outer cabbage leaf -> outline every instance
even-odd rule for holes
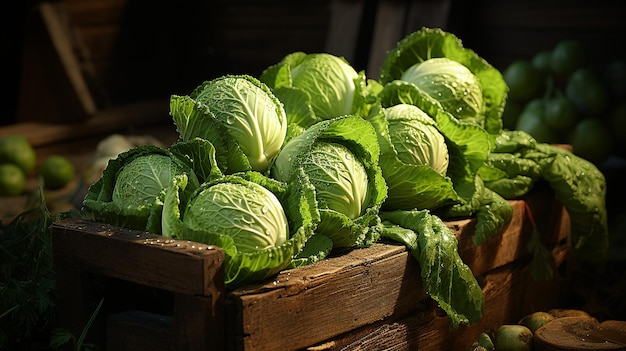
[[[189,141],[185,141],[179,140],[170,146],[169,150],[190,167],[194,172],[198,179],[199,183],[203,183],[222,176],[222,172],[220,170],[216,160],[216,152],[214,146],[207,140],[199,138],[196,138]]]
[[[163,209],[163,235],[169,237],[188,240],[217,246],[223,249],[225,253],[225,284],[227,288],[236,288],[243,285],[261,281],[270,277],[291,265],[292,260],[303,248],[308,239],[313,235],[320,218],[315,199],[314,189],[302,173],[294,175],[291,184],[286,184],[267,177],[257,172],[243,172],[231,175],[227,175],[204,184],[197,191],[217,184],[226,183],[248,184],[252,182],[259,185],[272,192],[280,202],[287,218],[289,233],[288,240],[280,245],[249,252],[238,249],[238,244],[232,237],[209,225],[205,228],[192,228],[183,221],[185,207],[181,199],[181,189],[178,185],[168,188]]]
[[[503,232],[511,221],[513,216],[513,209],[510,203],[503,198],[498,194],[490,189],[486,188],[482,178],[476,176],[473,182],[465,182],[457,186],[456,189],[462,200],[460,203],[443,207],[437,210],[436,214],[443,218],[452,218],[475,217],[477,220],[473,237],[473,241],[476,245],[480,245],[487,239]]]
[[[504,131],[495,138],[494,161],[500,160],[505,162],[492,162],[489,169],[482,169],[479,173],[493,183],[485,182],[494,191],[503,191],[496,182],[505,182],[510,189],[505,190],[520,196],[531,190],[524,182],[514,183],[519,177],[527,176],[535,181],[544,181],[548,183],[558,199],[568,211],[571,223],[571,239],[575,256],[583,262],[598,264],[605,260],[608,250],[608,232],[606,198],[606,180],[602,172],[592,163],[563,148],[548,144],[539,143],[527,133],[522,131]],[[501,180],[495,177],[495,168],[500,172]],[[514,156],[507,156],[508,152]]]
[[[485,105],[484,118],[482,125],[488,132],[496,134],[502,130],[502,115],[508,92],[508,88],[500,71],[495,68],[469,48],[465,48],[460,40],[454,35],[437,28],[423,28],[408,35],[397,43],[396,47],[388,51],[380,71],[379,80],[385,85],[395,80],[399,80],[407,69],[415,64],[434,58],[444,57],[458,62],[469,69],[480,81],[482,88],[483,101]]]
[[[229,137],[226,127],[219,123],[211,110],[204,105],[198,103],[189,96],[183,96],[173,95],[170,99],[170,113],[173,118],[181,140],[186,141],[198,138],[205,139],[214,145],[216,152],[215,159],[220,169],[224,174],[228,174],[252,169],[250,162],[234,138]]]
[[[529,152],[526,157],[531,158],[539,164],[542,170],[542,177],[554,191],[557,198],[564,206],[568,212],[571,223],[571,241],[574,254],[579,260],[593,264],[600,264],[605,261],[608,253],[609,243],[606,200],[606,180],[602,172],[592,163],[563,148],[548,144],[537,143],[535,152]]]
[[[305,266],[320,261],[328,256],[332,251],[333,247],[333,243],[331,239],[324,235],[316,232],[306,243],[302,250],[295,256],[290,265],[289,268],[295,268]]]
[[[284,182],[291,182],[292,177],[300,172],[304,172],[312,184],[312,174],[307,173],[303,164],[307,159],[307,155],[314,147],[314,143],[336,143],[342,145],[352,152],[356,161],[360,162],[364,167],[367,174],[367,191],[368,195],[359,217],[352,219],[346,214],[324,206],[320,206],[321,221],[316,231],[331,238],[336,248],[368,246],[380,238],[380,221],[378,214],[380,207],[387,195],[387,188],[378,163],[379,159],[379,148],[375,131],[371,124],[362,118],[357,116],[348,115],[318,122],[309,128],[286,144],[273,165],[270,173],[274,178]],[[316,198],[319,191],[324,189],[316,189]],[[317,182],[323,187],[323,183]]]
[[[437,302],[440,307],[445,311],[450,320],[450,329],[455,328],[460,324],[471,324],[481,319],[485,302],[483,292],[471,270],[462,260],[458,253],[458,242],[454,234],[439,217],[430,214],[428,210],[397,211],[383,211],[380,215],[384,223],[383,237],[392,240],[405,244],[412,255],[419,263],[426,293]]]
[[[115,159],[110,160],[100,179],[90,186],[82,203],[81,216],[84,218],[128,228],[149,231],[157,234],[161,233],[161,220],[163,201],[168,184],[161,184],[162,180],[157,180],[150,182],[156,186],[161,183],[160,189],[152,189],[154,196],[152,200],[135,205],[130,205],[130,202],[122,203],[113,200],[114,193],[119,175],[125,166],[142,157],[155,155],[165,157],[169,162],[147,165],[151,169],[146,169],[143,173],[147,176],[164,172],[170,173],[164,176],[170,180],[179,175],[185,175],[184,180],[180,185],[183,198],[187,198],[192,191],[199,186],[199,182],[192,168],[185,159],[167,149],[150,145],[135,147],[118,155]],[[147,182],[136,180],[124,185],[138,188],[127,195],[135,198],[138,192],[142,191],[141,187],[148,187]]]

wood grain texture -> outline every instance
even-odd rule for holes
[[[569,256],[568,241],[569,230],[567,213],[550,192],[544,189],[521,200],[510,201],[514,211],[514,219],[502,234],[492,238],[482,245],[476,246],[471,239],[475,223],[473,218],[446,222],[459,240],[459,253],[476,275],[485,295],[486,307],[482,319],[475,324],[450,330],[447,315],[424,293],[418,264],[402,244],[379,242],[368,248],[349,250],[308,266],[282,271],[272,279],[258,284],[251,284],[233,291],[222,291],[218,280],[222,262],[218,250],[197,249],[200,244],[189,242],[173,244],[154,234],[126,230],[88,221],[64,220],[53,225],[55,256],[61,267],[107,275],[156,288],[174,292],[173,333],[173,349],[182,346],[202,350],[214,349],[216,344],[230,350],[356,350],[387,347],[399,350],[427,349],[432,350],[466,350],[481,331],[506,323],[515,323],[524,315],[537,310],[553,308],[558,301],[563,278],[558,273],[561,266],[567,264]],[[551,281],[534,281],[528,271],[529,254],[525,247],[534,228],[529,219],[530,212],[548,250],[553,254],[556,274]],[[65,268],[60,276],[66,289],[79,289],[78,276]],[[77,301],[88,301],[89,296],[70,292]],[[68,310],[80,314],[81,307],[69,306]],[[111,252],[113,255],[94,255],[94,252]]]
[[[50,226],[53,241],[55,261],[61,261],[70,266],[77,267],[90,272],[130,281],[169,291],[185,294],[206,296],[219,289],[223,289],[223,272],[221,267],[225,256],[219,248],[187,241],[168,239],[159,235],[126,229],[78,219],[65,219]]]
[[[548,246],[555,254],[555,265],[563,264],[568,256],[564,247],[569,231],[568,227],[562,225],[567,217],[560,204],[544,194],[531,196],[526,200],[511,201],[514,211],[514,219],[503,234],[492,238],[482,245],[476,246],[471,239],[475,221],[470,219],[447,222],[459,240],[459,253],[482,283],[487,307],[481,322],[448,334],[449,320],[444,316],[434,317],[442,312],[424,292],[417,263],[403,246],[386,243],[378,243],[369,248],[354,250],[344,255],[333,257],[310,266],[282,272],[272,281],[232,292],[228,295],[226,311],[229,333],[233,338],[231,348],[238,350],[261,350],[267,347],[294,350],[320,343],[345,346],[350,342],[364,343],[363,337],[373,343],[385,343],[409,350],[426,344],[428,350],[452,350],[457,343],[468,347],[479,332],[489,327],[519,319],[533,308],[549,307],[558,301],[560,277],[547,282],[533,280],[528,273],[526,245],[532,229],[527,217],[528,211],[533,212],[539,230],[548,233],[545,237]]]

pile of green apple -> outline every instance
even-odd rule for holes
[[[560,41],[551,49],[538,52],[529,59],[518,59],[510,63],[502,73],[509,88],[509,95],[503,116],[504,127],[513,130],[522,130],[527,132],[540,142],[571,145],[576,154],[596,164],[601,164],[611,156],[626,157],[626,147],[618,140],[626,135],[626,59],[610,59],[601,63],[593,61],[591,53],[579,41],[570,39]]]

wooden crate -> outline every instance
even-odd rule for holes
[[[104,302],[87,339],[117,350],[344,350],[392,348],[399,350],[467,350],[480,332],[507,323],[514,323],[529,312],[557,307],[567,270],[569,225],[568,214],[547,187],[530,193],[524,200],[511,201],[515,216],[505,233],[477,247],[471,240],[475,221],[470,219],[446,222],[458,238],[460,256],[472,269],[484,291],[486,307],[483,317],[478,323],[449,330],[449,320],[442,311],[424,292],[417,262],[402,245],[384,242],[329,258],[309,266],[284,271],[264,283],[251,285],[232,291],[225,290],[223,283],[223,252],[218,248],[187,241],[169,240],[160,236],[82,220],[66,219],[52,225],[53,245],[61,300],[59,308],[62,325],[78,335],[102,298]],[[533,281],[528,272],[529,257],[526,246],[532,230],[529,220],[530,210],[556,263],[555,278],[549,281]]]

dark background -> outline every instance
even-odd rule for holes
[[[374,57],[382,55],[403,36],[423,26],[438,26],[457,35],[470,48],[502,71],[514,59],[528,59],[539,50],[550,49],[561,39],[578,39],[585,45],[593,61],[600,64],[616,58],[626,57],[623,37],[626,32],[626,3],[622,1],[599,0],[593,1],[474,0],[421,0],[407,1],[385,0],[302,0],[297,2],[286,0],[263,1],[241,0],[184,0],[173,2],[139,0],[66,0],[54,2],[65,6],[70,37],[92,95],[100,108],[187,93],[202,81],[226,74],[249,74],[258,76],[262,70],[293,51],[318,52],[324,51],[346,56],[357,70],[366,70],[368,76],[377,77]],[[2,124],[34,120],[65,122],[85,118],[81,115],[40,14],[37,1],[5,1],[2,25],[3,59],[2,80],[4,84]],[[348,32],[331,26],[334,17],[344,28],[354,28],[351,47],[328,44]],[[362,12],[357,16],[333,5],[338,4],[361,4]],[[375,35],[390,30],[394,31],[381,42]],[[391,15],[384,11],[390,7],[402,9]],[[379,24],[380,16],[387,20]]]

